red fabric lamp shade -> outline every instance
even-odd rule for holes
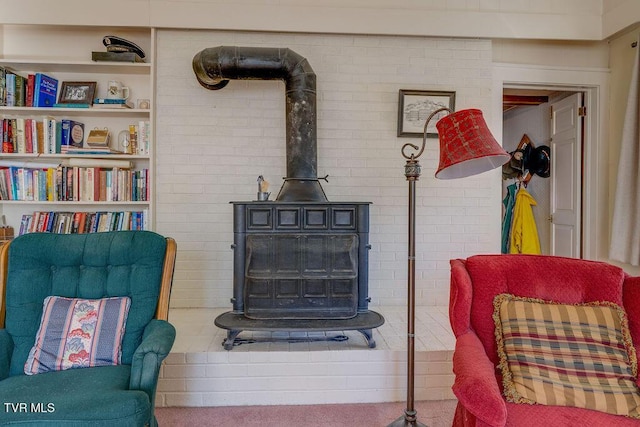
[[[510,158],[509,154],[500,146],[491,133],[484,119],[481,111],[477,109],[467,109],[451,113],[439,120],[436,124],[440,142],[440,160],[438,169],[435,174],[436,178],[445,179],[463,178],[490,170],[505,164]]]

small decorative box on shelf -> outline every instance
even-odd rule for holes
[[[0,244],[2,244],[6,243],[10,241],[14,238],[14,231],[13,227],[7,226],[4,226],[0,227]]]

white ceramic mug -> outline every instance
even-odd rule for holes
[[[123,86],[121,82],[115,80],[111,80],[108,84],[107,97],[109,99],[128,99],[130,94],[129,87]]]

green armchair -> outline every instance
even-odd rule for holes
[[[155,394],[161,363],[169,353],[175,339],[175,329],[167,320],[176,251],[176,242],[151,231],[118,231],[105,233],[73,234],[30,233],[19,237],[0,249],[0,425],[129,426],[157,426],[154,414]],[[52,295],[69,298],[96,299],[112,297],[129,297],[130,305],[122,338],[120,364],[53,371],[25,376],[25,363],[39,331],[44,299]]]

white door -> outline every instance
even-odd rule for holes
[[[582,105],[582,93],[576,93],[551,105],[550,145],[551,151],[551,210],[550,214],[551,226],[551,242],[550,246],[552,255],[581,258],[581,184],[582,162],[582,118],[579,113]]]

